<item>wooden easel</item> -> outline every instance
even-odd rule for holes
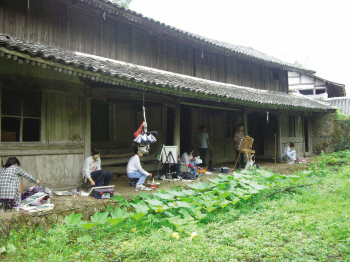
[[[252,157],[252,153],[253,155],[255,152],[255,150],[252,150],[252,147],[254,139],[253,138],[249,136],[244,136],[246,137],[241,140],[241,144],[239,154],[235,163],[234,169],[236,169],[236,166],[239,158],[241,154],[241,153],[246,154],[247,154],[249,161]]]

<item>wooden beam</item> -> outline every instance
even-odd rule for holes
[[[114,88],[93,88],[92,91],[92,97],[97,98],[106,98],[110,100],[116,99],[121,100],[126,100],[124,99],[132,100],[143,101],[143,95],[145,95],[145,100],[149,102],[154,102],[158,103],[163,104],[170,107],[175,107],[176,102],[175,99],[169,96],[151,93],[149,92],[141,92],[135,91],[125,90]]]
[[[193,106],[206,108],[220,109],[225,110],[239,111],[242,109],[236,108],[223,107],[217,106],[212,106],[203,104],[199,104],[187,102],[180,102],[180,104]]]

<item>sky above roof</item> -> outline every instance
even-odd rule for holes
[[[239,45],[249,46],[287,62],[292,63],[298,61],[302,66],[316,71],[316,75],[336,83],[346,84],[348,97],[350,93],[350,68],[349,64],[350,58],[350,39],[349,34],[350,16],[348,16],[347,0],[320,1],[312,0],[296,0],[292,1],[270,0],[252,0],[248,1],[234,0],[218,0],[214,1],[200,0],[133,0],[130,9],[169,25],[211,38]]]

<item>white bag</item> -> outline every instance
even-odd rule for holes
[[[201,164],[202,164],[202,161],[199,156],[197,157],[195,157],[195,161],[196,165]]]

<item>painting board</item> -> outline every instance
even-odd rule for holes
[[[164,147],[164,144],[161,144],[157,155],[157,160],[160,161],[162,160],[162,155]]]
[[[177,163],[177,146],[165,146],[163,147],[162,158],[162,162],[165,163],[165,162],[175,164]],[[170,156],[169,158],[169,154],[173,156],[173,157]],[[166,158],[168,157],[168,159]]]

